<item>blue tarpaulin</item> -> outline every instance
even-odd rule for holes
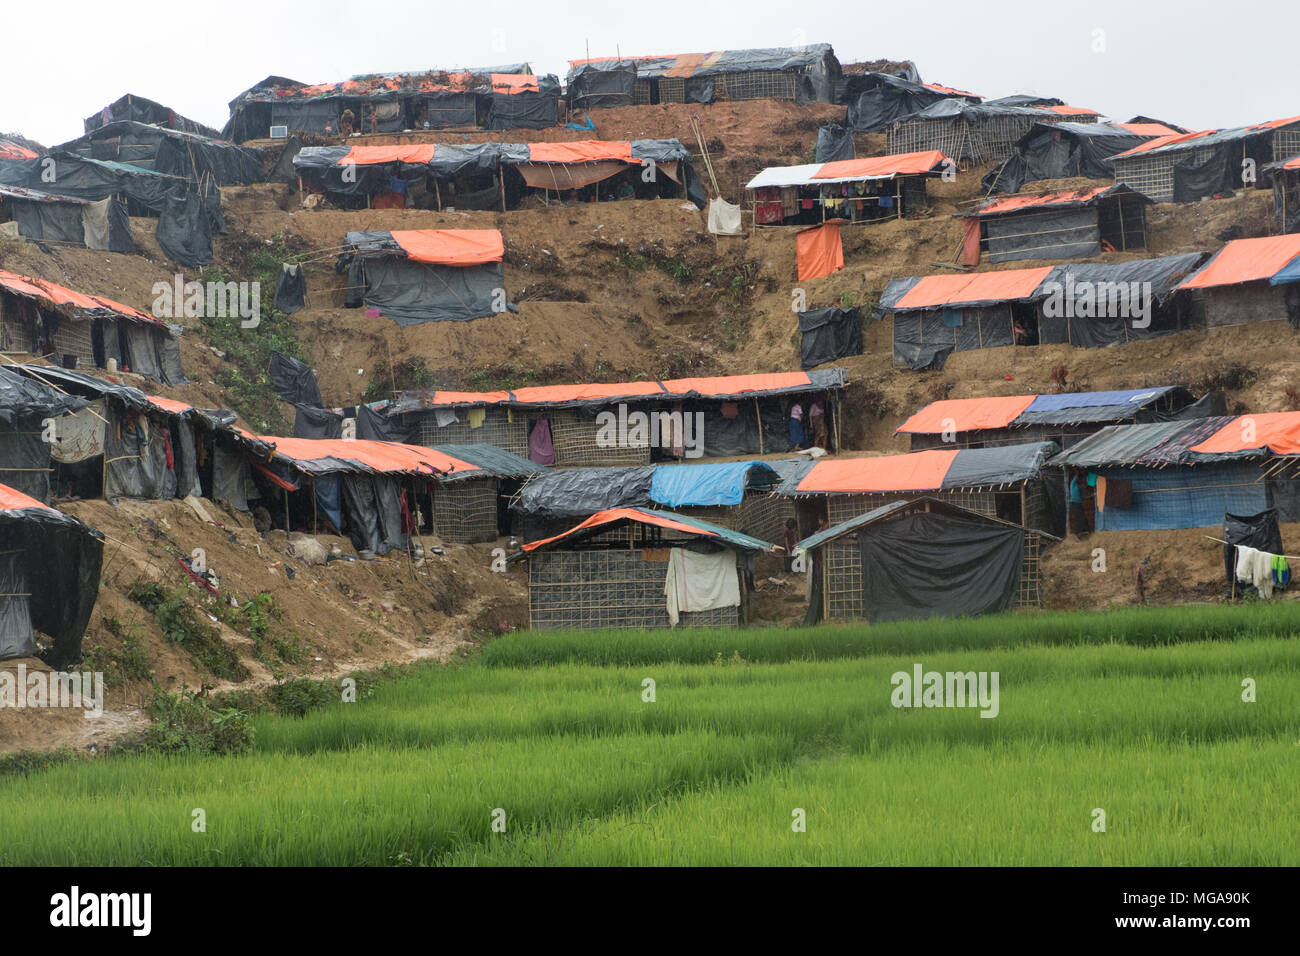
[[[1137,468],[1102,469],[1099,474],[1108,480],[1132,481],[1133,508],[1106,507],[1102,512],[1095,510],[1095,530],[1139,530],[1205,528],[1221,526],[1225,512],[1236,514],[1256,514],[1273,507],[1268,483],[1259,480],[1261,472],[1259,464],[1234,463],[1169,469]]]
[[[1290,262],[1268,280],[1271,286],[1300,282],[1300,256]]]
[[[1050,394],[1039,394],[1025,410],[1026,413],[1091,407],[1132,405],[1136,408],[1143,406],[1171,391],[1173,387],[1158,387],[1146,389]]]
[[[649,495],[654,502],[668,507],[734,505],[741,503],[746,487],[751,483],[750,472],[757,470],[752,480],[756,484],[775,484],[780,478],[766,462],[752,461],[688,465],[666,465],[655,468]]]

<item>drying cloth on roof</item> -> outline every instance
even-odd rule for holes
[[[666,606],[671,627],[677,626],[681,613],[699,612],[718,608],[740,606],[740,595],[735,553],[730,550],[709,554],[702,554],[674,547],[670,553],[665,584]]]
[[[708,208],[708,230],[711,234],[720,235],[743,235],[741,206],[730,203],[720,197],[710,200]]]

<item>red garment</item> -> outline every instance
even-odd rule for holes
[[[169,429],[163,429],[162,432],[165,447],[166,465],[169,470],[174,468],[174,458]]]
[[[755,204],[755,219],[758,224],[780,223],[785,219],[783,203],[779,202],[759,202]]]
[[[405,490],[403,490],[400,499],[400,509],[401,513],[400,526],[400,530],[403,535],[411,533],[414,529],[414,524],[412,516],[407,503]]]

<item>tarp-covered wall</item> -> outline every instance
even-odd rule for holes
[[[1094,507],[1095,530],[1144,530],[1213,527],[1222,523],[1225,513],[1254,514],[1271,508],[1273,504],[1270,486],[1262,480],[1259,463],[1228,462],[1193,467],[1145,468],[1106,468],[1098,470],[1100,507]],[[1115,481],[1131,483],[1131,508],[1106,505],[1106,484]]]
[[[862,332],[863,316],[858,308],[846,309],[831,307],[798,313],[798,324],[801,336],[801,368],[808,369],[838,358],[863,354]]]
[[[1024,530],[966,515],[920,512],[870,525],[858,534],[862,573],[863,611],[871,622],[936,617],[972,616],[1006,610],[1013,605],[1020,579],[1025,543]]]

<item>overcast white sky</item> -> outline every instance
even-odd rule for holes
[[[309,82],[335,81],[359,74],[529,61],[537,73],[565,74],[568,60],[592,56],[662,54],[829,42],[842,63],[883,57],[915,60],[924,81],[939,82],[992,97],[1020,91],[1055,96],[1122,121],[1139,112],[1195,129],[1234,126],[1300,114],[1300,90],[1293,82],[1295,36],[1300,35],[1300,3],[1244,7],[1206,0],[1096,0],[1070,4],[1024,0],[898,0],[890,4],[845,0],[748,0],[742,3],[711,0],[585,0],[581,3],[499,0],[447,3],[244,0],[204,4],[139,0],[128,4],[65,0],[56,10],[41,3],[5,3],[6,87],[0,99],[0,131],[14,131],[53,146],[83,133],[82,119],[128,92],[145,96],[218,129],[226,122],[228,100],[271,73]]]

